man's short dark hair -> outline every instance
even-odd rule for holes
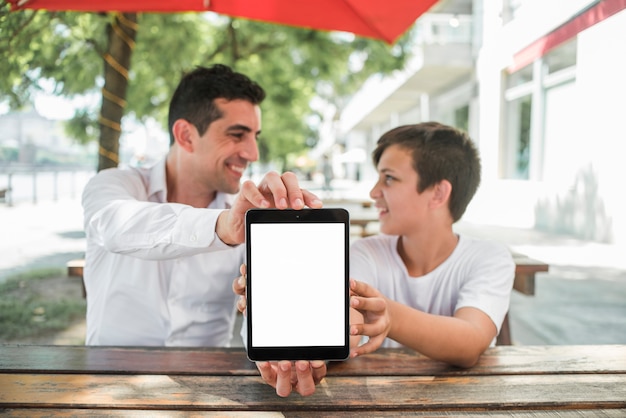
[[[179,119],[185,119],[194,125],[198,131],[202,135],[213,121],[219,119],[222,115],[215,103],[215,99],[222,98],[228,100],[242,99],[257,105],[265,99],[265,92],[262,87],[243,74],[233,71],[230,67],[220,64],[216,64],[210,67],[198,67],[183,76],[172,97],[169,108],[168,125],[170,136],[170,144],[175,143],[172,130],[174,122]]]
[[[458,221],[462,216],[480,184],[481,166],[479,154],[473,142],[466,133],[453,127],[434,122],[424,122],[419,124],[400,126],[385,133],[378,141],[377,146],[372,155],[376,167],[385,149],[392,145],[398,145],[412,153],[413,166],[419,178],[416,190],[420,193],[443,180],[449,181],[452,187],[449,203],[449,210],[454,222]]]

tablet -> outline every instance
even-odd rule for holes
[[[249,359],[255,361],[282,360],[346,360],[349,355],[349,263],[349,214],[344,208],[324,209],[281,210],[275,209],[251,209],[246,214],[247,296],[247,351]]]

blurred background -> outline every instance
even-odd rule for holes
[[[269,93],[263,105],[263,136],[260,141],[261,160],[251,166],[245,177],[257,179],[268,170],[294,170],[305,185],[330,202],[365,202],[376,175],[370,156],[379,135],[398,125],[435,120],[466,130],[480,149],[484,181],[457,228],[461,232],[502,241],[513,250],[550,264],[549,272],[538,274],[535,296],[514,293],[511,311],[513,341],[520,344],[626,343],[626,260],[626,213],[621,166],[626,145],[625,129],[626,61],[626,3],[622,0],[444,0],[432,1],[393,39],[267,23],[210,12],[178,13],[132,13],[11,10],[11,2],[0,1],[0,156],[0,280],[35,267],[64,266],[67,260],[81,256],[84,246],[79,196],[86,181],[99,170],[113,166],[137,166],[154,163],[166,153],[170,143],[166,128],[168,100],[182,73],[198,65],[227,64],[257,80]],[[125,71],[123,78],[113,75],[109,58],[121,29],[126,50],[115,58]],[[367,233],[376,233],[376,222],[370,222]]]

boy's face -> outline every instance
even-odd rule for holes
[[[413,167],[412,152],[398,145],[390,145],[382,154],[377,167],[379,175],[378,180],[370,192],[370,197],[374,200],[379,213],[382,233],[393,235],[405,235],[417,230],[425,219],[432,189],[427,189],[422,193],[418,193],[417,186],[419,178]]]

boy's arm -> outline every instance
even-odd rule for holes
[[[470,367],[476,364],[481,354],[487,349],[497,333],[496,326],[488,315],[476,308],[467,307],[461,308],[451,317],[425,313],[394,301],[387,300],[388,309],[391,320],[391,328],[388,336],[396,341],[421,353],[433,359],[461,367]]]

